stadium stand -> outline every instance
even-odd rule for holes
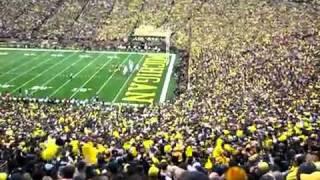
[[[182,55],[183,62],[176,68],[179,72],[179,87],[175,100],[158,105],[151,105],[142,107],[120,106],[105,106],[98,104],[76,104],[66,101],[59,103],[47,103],[16,98],[3,93],[0,102],[0,179],[69,179],[138,180],[143,179],[202,180],[320,180],[320,174],[320,24],[320,3],[316,0],[297,2],[282,0],[109,0],[102,1],[95,0],[0,0],[0,34],[1,38],[39,42],[46,40],[56,40],[61,47],[104,49],[116,48],[119,44],[125,44],[126,40],[138,25],[147,24],[169,28],[174,32],[173,39],[175,47],[188,51]]]

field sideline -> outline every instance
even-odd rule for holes
[[[144,104],[157,103],[161,103],[168,99],[172,98],[176,83],[173,77],[173,69],[176,62],[176,55],[171,53],[169,59],[165,53],[120,52],[67,50],[41,49],[7,48],[0,48],[0,93],[9,92],[17,96],[28,96],[38,98],[78,99],[81,100],[89,99],[96,97],[103,101],[110,103]],[[126,69],[131,69],[132,72],[125,73]]]

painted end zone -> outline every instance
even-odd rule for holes
[[[153,55],[147,55],[143,64],[136,75],[130,83],[122,99],[122,102],[129,103],[136,103],[151,104],[157,102],[163,102],[165,101],[172,72],[175,58],[175,56],[171,56],[171,59],[167,58],[167,56],[163,54],[155,54]],[[167,62],[169,59],[170,63]]]

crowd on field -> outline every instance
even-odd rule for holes
[[[145,24],[169,28],[174,32],[173,37],[174,46],[189,51],[189,55],[184,56],[182,69],[187,65],[188,71],[179,73],[180,88],[175,99],[160,105],[151,105],[143,107],[105,106],[98,103],[76,105],[67,101],[60,103],[49,103],[28,101],[24,99],[16,99],[8,94],[2,94],[0,102],[0,179],[85,179],[138,180],[142,179],[179,180],[256,180],[320,180],[320,1],[252,0],[187,0],[183,1],[171,0],[127,0],[111,1],[81,0],[77,1],[67,0],[42,1],[38,0],[2,0],[0,4],[0,36],[8,38],[34,39],[83,40],[92,44],[113,41],[124,41],[137,26]]]

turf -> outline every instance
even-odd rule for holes
[[[81,100],[90,99],[96,97],[103,101],[111,103],[121,103],[138,104],[159,103],[171,98],[176,84],[172,72],[176,59],[175,55],[171,54],[168,62],[165,54],[161,53],[110,52],[100,51],[55,50],[47,49],[28,49],[0,48],[0,92],[4,93],[9,92],[16,96],[27,96],[39,98],[77,99]],[[123,67],[128,65],[131,60],[135,66],[138,64],[138,69],[131,73],[123,74]],[[140,71],[149,71],[148,67],[158,69],[157,75],[150,74],[149,79],[140,75]],[[152,76],[157,76],[159,80],[156,83]],[[116,66],[121,67],[119,71],[116,70]],[[163,67],[161,74],[159,67]],[[165,61],[165,65],[160,64]],[[149,67],[145,66],[149,63]],[[139,79],[139,83],[135,82]]]

